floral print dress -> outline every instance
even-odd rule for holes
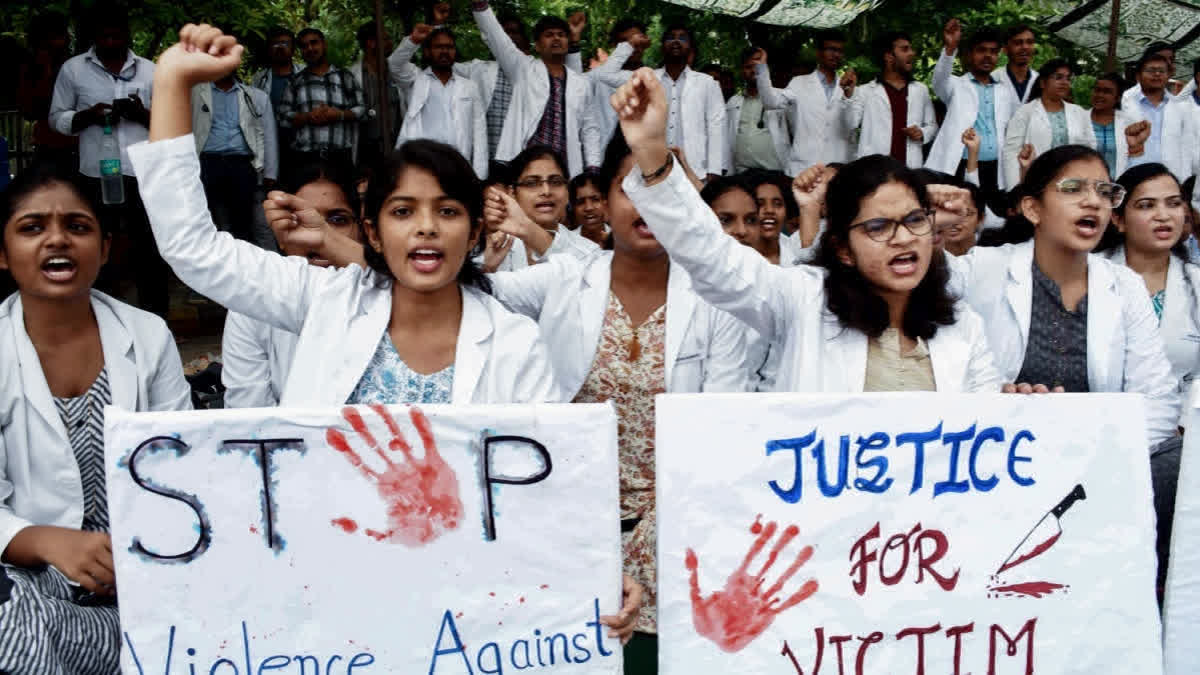
[[[622,534],[626,572],[643,586],[645,595],[635,630],[656,634],[656,533],[654,440],[655,436],[655,395],[665,392],[665,359],[666,305],[659,307],[639,326],[635,326],[617,297],[610,291],[598,348],[589,373],[574,403],[612,401],[617,411],[620,476],[620,516],[623,521],[638,521],[633,529]]]

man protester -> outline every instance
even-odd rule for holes
[[[127,153],[129,145],[147,140],[150,117],[149,106],[155,64],[131,52],[128,15],[122,6],[101,2],[93,7],[88,23],[94,31],[94,45],[86,52],[67,60],[63,65],[55,82],[50,108],[50,123],[58,133],[79,136],[79,170],[96,195],[96,203],[101,204],[100,165],[106,125],[116,139],[120,153],[124,203],[102,206],[100,215],[111,232],[122,231],[118,224],[123,222],[127,236],[131,238],[134,276],[140,307],[165,318],[168,311],[167,281],[170,271],[158,252],[140,196],[136,178]]]
[[[278,109],[289,81],[296,71],[293,59],[295,38],[292,32],[285,28],[276,26],[267,31],[266,40],[269,66],[252,75],[251,81],[253,86],[268,93],[273,108]]]
[[[385,105],[379,99],[377,24],[372,21],[361,25],[357,32],[357,39],[362,55],[349,69],[356,77],[363,95],[365,114],[360,126],[357,160],[358,165],[373,165],[385,152],[382,124]],[[394,78],[389,76],[386,107],[390,116],[392,137],[386,140],[386,148],[390,149],[394,144],[405,113],[407,100]],[[384,54],[390,54],[393,46],[391,38],[385,35]]]
[[[365,111],[362,95],[357,79],[350,71],[334,66],[328,62],[324,33],[314,28],[306,28],[297,35],[306,68],[293,76],[281,100],[277,116],[280,127],[293,130],[294,136],[291,149],[295,155],[289,162],[299,162],[323,160],[349,167],[353,166],[353,152],[356,146],[358,125]]]
[[[980,187],[987,204],[994,213],[1006,213],[1005,190],[1013,186],[1006,186],[1001,171],[1004,139],[1010,115],[1019,106],[1010,89],[1001,85],[992,75],[1000,52],[1002,38],[995,31],[981,29],[964,42],[961,58],[965,73],[957,77],[952,74],[954,62],[962,36],[962,26],[957,18],[952,18],[943,29],[943,46],[933,74],[933,90],[947,106],[946,116],[925,164],[926,168],[962,177],[965,173],[967,150],[962,141],[962,135],[969,128],[974,128],[981,141],[978,160]]]
[[[794,77],[784,89],[777,88],[772,85],[766,63],[756,66],[757,88],[768,110],[783,109],[793,121],[795,130],[788,168],[788,175],[796,175],[817,163],[848,162],[851,158],[852,109],[851,100],[858,79],[854,69],[848,69],[839,77],[837,71],[842,66],[846,38],[839,31],[821,31],[816,37],[817,67],[811,74]]]
[[[694,33],[684,24],[672,24],[665,29],[661,39],[663,65],[655,71],[666,92],[668,103],[667,137],[669,146],[680,148],[698,176],[712,180],[728,171],[727,161],[725,102],[719,83],[711,77],[690,68],[689,63],[697,48]]]
[[[1038,78],[1038,72],[1030,66],[1036,52],[1036,37],[1031,27],[1022,24],[1011,28],[1005,33],[1003,50],[1007,57],[1007,64],[994,70],[991,75],[999,83],[1009,89],[1017,103],[1009,117],[1015,112],[1015,108],[1029,101],[1034,85]]]
[[[1163,163],[1181,182],[1195,173],[1200,162],[1200,118],[1190,97],[1172,97],[1166,89],[1171,65],[1166,57],[1156,52],[1147,54],[1140,59],[1136,67],[1139,93],[1128,107],[1123,107],[1123,111],[1133,119],[1149,121],[1150,133],[1141,156],[1130,158],[1129,167],[1147,163]]]
[[[573,14],[569,22],[555,16],[544,16],[534,25],[533,36],[539,57],[535,58],[521,51],[503,28],[486,0],[476,0],[472,5],[473,14],[485,42],[508,78],[513,82],[513,93],[495,155],[497,161],[508,162],[529,145],[548,145],[563,157],[572,176],[582,172],[584,167],[583,148],[593,141],[594,128],[583,125],[584,112],[590,99],[592,76],[619,70],[626,55],[615,54],[603,65],[585,76],[572,66],[580,63],[579,44],[587,20],[581,12]]]
[[[513,82],[495,60],[474,59],[470,61],[455,63],[455,75],[468,78],[475,82],[484,102],[489,159],[493,161],[513,94]],[[510,14],[499,14],[498,20],[504,32],[519,52],[529,55],[530,45],[524,24],[518,16]],[[451,16],[450,2],[432,2],[426,12],[433,27],[437,28],[448,24]],[[580,67],[577,54],[568,55],[567,66],[578,71]]]
[[[732,95],[726,104],[727,140],[727,164],[735,175],[750,170],[783,171],[787,168],[792,141],[787,118],[783,110],[767,110],[758,93],[755,71],[757,63],[766,63],[766,51],[751,46],[742,52],[741,74],[745,88],[745,93]]]
[[[201,177],[210,211],[217,226],[240,239],[253,242],[270,250],[275,248],[273,234],[265,225],[265,218],[256,218],[256,212],[262,209],[260,196],[278,179],[278,145],[275,119],[269,96],[265,91],[238,82],[233,72],[214,82],[197,85],[192,91],[192,126],[201,168]]]
[[[852,99],[852,128],[861,127],[856,158],[879,153],[888,155],[914,169],[922,167],[924,159],[923,146],[934,139],[938,129],[935,111],[926,85],[913,80],[913,67],[915,56],[910,36],[901,32],[892,32],[881,36],[874,46],[875,57],[883,70],[878,80],[859,87]]]
[[[1194,91],[1194,84],[1190,83],[1186,86],[1174,79],[1176,72],[1176,50],[1174,46],[1165,42],[1152,42],[1143,52],[1142,57],[1153,55],[1162,56],[1167,62],[1167,73],[1165,91],[1168,99],[1189,95]],[[1142,93],[1140,82],[1123,93],[1122,100],[1122,109],[1129,108],[1137,104],[1138,99]],[[1138,73],[1135,69],[1134,80],[1140,80]]]
[[[586,166],[591,170],[599,170],[606,148],[614,135],[619,123],[616,112],[607,102],[616,89],[612,82],[598,77],[592,79],[591,103],[586,107],[584,124],[596,129],[584,138],[595,139],[595,143],[588,143],[584,149]],[[628,43],[631,50],[629,55],[624,61],[621,69],[630,73],[643,66],[644,51],[650,46],[646,25],[638,19],[624,18],[617,21],[610,30],[609,43],[615,54],[622,44]]]
[[[421,138],[443,142],[456,148],[472,165],[480,179],[488,175],[487,137],[484,104],[474,81],[455,72],[456,46],[454,34],[447,27],[435,28],[419,23],[389,58],[388,63],[392,76],[409,99],[409,109],[402,122],[396,146],[408,140]],[[411,58],[419,46],[426,69],[422,70],[411,63]]]

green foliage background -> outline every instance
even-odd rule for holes
[[[586,11],[590,20],[583,49],[590,54],[596,47],[607,47],[607,33],[614,21],[628,15],[648,24],[653,44],[646,57],[646,63],[658,63],[657,38],[664,24],[683,19],[697,32],[700,52],[696,66],[714,62],[736,71],[741,50],[752,44],[767,47],[774,69],[813,60],[812,32],[802,27],[769,26],[711,12],[695,11],[660,0],[499,0],[494,0],[495,9],[512,11],[526,18],[529,26],[542,14],[564,15],[579,8]],[[332,62],[347,64],[359,57],[354,33],[360,25],[374,17],[372,0],[134,0],[130,4],[137,53],[152,57],[172,43],[176,29],[188,20],[213,22],[237,33],[250,48],[251,59],[261,51],[262,36],[271,25],[279,24],[297,29],[310,24],[326,32]],[[919,57],[916,68],[916,78],[928,82],[941,42],[941,27],[951,16],[958,16],[968,27],[1005,26],[1023,22],[1036,26],[1055,17],[1064,0],[994,0],[984,3],[971,0],[888,0],[876,10],[864,14],[843,28],[849,38],[846,61],[858,71],[862,82],[873,78],[878,70],[869,52],[873,39],[889,30],[904,30],[912,35]],[[0,14],[0,32],[22,40],[29,17],[44,8],[67,12],[86,46],[86,27],[80,19],[94,0],[48,0],[44,2],[7,2]],[[1039,30],[1039,46],[1035,66],[1058,55],[1078,62],[1081,72],[1095,76],[1102,68],[1102,56],[1076,47]],[[397,40],[416,22],[424,20],[425,0],[386,0],[384,21]],[[472,20],[466,0],[455,0],[454,26],[459,37],[461,58],[489,58]],[[1076,101],[1086,104],[1093,77],[1085,76],[1075,80]]]

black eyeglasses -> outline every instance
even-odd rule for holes
[[[861,227],[866,235],[876,242],[889,242],[894,236],[902,224],[910,233],[916,236],[923,236],[932,233],[935,212],[931,209],[918,209],[911,212],[899,220],[887,218],[875,218],[850,225],[849,229]]]
[[[518,187],[530,189],[535,189],[539,187],[544,183],[553,188],[558,188],[565,187],[568,182],[566,178],[561,175],[552,175],[547,177],[532,176],[521,180],[516,183]]]

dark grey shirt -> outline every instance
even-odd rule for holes
[[[1087,296],[1082,298],[1075,312],[1069,311],[1064,307],[1060,290],[1056,283],[1041,272],[1035,262],[1032,266],[1033,285],[1030,332],[1023,364],[1017,379],[1017,383],[1043,384],[1049,387],[1063,386],[1066,392],[1080,393],[1089,391],[1087,361]]]

